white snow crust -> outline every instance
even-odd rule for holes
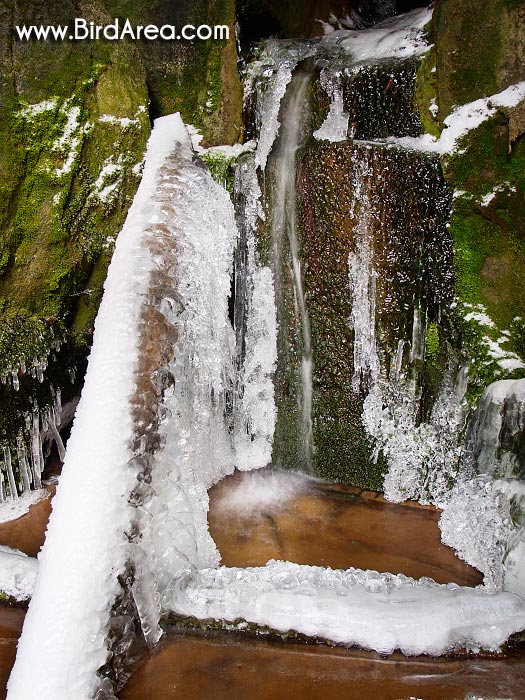
[[[180,579],[173,589],[172,608],[178,614],[195,616],[200,619],[218,619],[233,622],[240,619],[259,625],[264,625],[283,633],[291,630],[337,643],[357,646],[387,654],[399,649],[406,655],[439,655],[456,649],[465,648],[471,651],[487,650],[496,651],[513,633],[525,628],[525,602],[513,593],[491,594],[484,590],[461,587],[455,584],[440,585],[428,578],[415,580],[406,576],[355,569],[335,570],[271,560],[266,566],[242,569],[225,567],[200,571]]]
[[[5,594],[19,601],[24,601],[30,598],[32,594],[38,566],[36,558],[30,557],[17,549],[13,549],[0,545],[0,592]]]
[[[18,519],[27,513],[32,505],[49,496],[49,492],[45,489],[38,489],[34,491],[27,491],[20,495],[17,500],[7,500],[0,504],[0,523],[2,523]]]
[[[456,150],[461,139],[471,131],[479,126],[485,121],[496,114],[499,109],[516,107],[525,97],[525,80],[509,87],[501,92],[486,98],[482,98],[455,108],[452,112],[444,121],[445,128],[438,139],[428,134],[417,137],[392,137],[386,141],[396,143],[405,147],[442,154],[449,153]]]

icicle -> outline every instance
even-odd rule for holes
[[[324,122],[318,130],[314,131],[313,136],[319,140],[326,140],[332,142],[339,142],[347,139],[349,120],[349,115],[344,110],[343,92],[341,82],[341,77],[339,74],[333,75],[325,68],[321,73],[320,81],[323,88],[331,100],[329,111]]]
[[[136,566],[135,580],[132,586],[132,592],[139,616],[142,630],[146,642],[151,649],[159,640],[162,635],[162,630],[159,624],[160,613],[160,609],[155,578],[148,565],[147,558],[142,549],[138,544],[130,545],[133,551],[132,560]]]
[[[30,476],[29,467],[27,461],[26,452],[22,436],[20,434],[17,439],[17,452],[20,475],[22,479],[22,491],[26,492],[30,491]]]
[[[456,379],[455,388],[455,395],[459,403],[463,402],[465,397],[468,384],[468,380],[470,368],[468,364],[460,368],[457,375]]]
[[[410,354],[410,362],[412,363],[417,360],[422,361],[425,355],[425,340],[426,324],[419,308],[414,308],[412,339]]]
[[[19,384],[18,371],[19,370],[13,370],[11,375],[12,379],[12,385],[15,391],[18,391],[20,386]]]
[[[46,417],[49,429],[51,432],[55,441],[58,451],[60,459],[63,463],[65,456],[65,448],[60,434],[57,427],[55,410],[52,408],[46,412]]]
[[[31,434],[31,463],[33,475],[33,484],[35,489],[40,489],[42,486],[41,477],[44,467],[44,462],[42,452],[38,409],[33,411],[33,418]]]
[[[4,446],[4,459],[7,471],[8,478],[9,482],[10,492],[12,500],[18,501],[18,494],[12,466],[10,447]]]
[[[403,359],[404,344],[404,340],[400,339],[398,342],[397,354],[396,359],[395,378],[398,382],[401,376]]]

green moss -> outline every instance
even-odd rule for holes
[[[80,375],[96,311],[94,303],[80,310],[86,283],[94,280],[98,290],[91,296],[98,302],[112,247],[138,183],[138,178],[132,169],[142,158],[149,129],[144,71],[137,62],[134,48],[118,46],[111,48],[94,44],[91,54],[76,55],[69,66],[61,62],[58,49],[56,65],[45,61],[38,89],[11,101],[11,110],[0,125],[0,132],[9,131],[10,147],[0,150],[0,166],[3,172],[16,171],[16,180],[3,178],[1,222],[2,232],[0,288],[2,332],[0,339],[0,373],[17,370],[21,390],[15,393],[7,384],[0,393],[0,436],[11,445],[20,427],[25,430],[25,416],[35,405],[42,409],[54,401],[51,385],[67,389],[70,384],[68,372],[76,367]],[[60,353],[61,361],[53,359],[57,339],[69,346],[70,358]],[[30,374],[31,367],[48,364],[42,384]],[[118,174],[101,180],[103,167],[111,162],[119,165]],[[99,197],[101,188],[114,183],[115,187],[111,197]],[[41,95],[44,82],[46,103],[35,109],[35,94]],[[101,115],[110,115],[109,121],[100,121]],[[35,55],[40,55],[43,47],[35,47]],[[73,337],[69,332],[75,317]]]
[[[242,100],[239,77],[237,72],[234,27],[235,1],[231,0],[221,3],[211,3],[201,0],[192,7],[195,26],[199,24],[221,24],[230,26],[230,40],[195,40],[190,44],[180,44],[177,59],[173,61],[163,76],[154,75],[150,83],[153,113],[161,115],[179,111],[185,122],[193,125],[203,133],[205,145],[231,144],[238,141],[242,132]]]
[[[432,47],[423,57],[417,72],[415,94],[416,108],[420,116],[423,132],[439,137],[441,131],[438,119],[429,111],[432,104],[437,104],[437,87],[436,54],[435,47]]]
[[[436,323],[430,323],[427,325],[426,346],[426,356],[432,360],[436,359],[439,353],[440,347],[439,335],[438,328]]]
[[[223,152],[214,149],[210,149],[205,152],[200,154],[200,158],[205,162],[214,180],[220,184],[232,195],[234,183],[235,167],[237,160],[237,156],[229,155]]]
[[[320,477],[330,481],[347,483],[360,487],[380,491],[383,487],[383,482],[387,467],[381,454],[375,462],[373,458],[373,446],[365,434],[361,419],[362,411],[362,401],[351,395],[347,396],[343,394],[324,396],[317,394],[314,400],[314,441],[316,449],[315,462],[315,471]]]
[[[525,258],[525,144],[522,137],[509,149],[509,135],[508,116],[497,114],[463,138],[457,151],[444,159],[446,177],[458,194],[454,201],[450,222],[450,230],[455,242],[456,290],[460,303],[457,322],[460,330],[463,350],[471,365],[467,397],[472,406],[486,385],[497,379],[525,376],[521,370],[509,371],[504,369],[490,351],[490,342],[497,344],[503,352],[516,353],[521,359],[525,359],[521,317],[525,317],[525,279],[522,272]],[[480,312],[490,318],[494,325],[485,325],[474,318],[468,322],[463,319],[469,311]],[[507,332],[507,340],[503,340],[502,332]]]
[[[502,19],[507,9],[507,0],[487,0],[481,3],[473,3],[469,0],[441,0],[434,9],[433,23],[435,40],[437,51],[437,90],[441,121],[451,112],[453,105],[464,104],[480,97],[496,93],[501,89],[498,71],[500,59],[505,49]]]

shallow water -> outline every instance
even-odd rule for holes
[[[51,510],[51,500],[55,491],[55,485],[49,485],[44,487],[50,492],[50,496],[38,502],[30,507],[29,512],[17,519],[0,524],[0,544],[18,549],[30,556],[36,556],[40,550],[44,541],[47,524]],[[6,695],[6,684],[14,662],[18,639],[21,633],[26,611],[24,607],[12,607],[0,604],[0,700],[4,699]]]
[[[300,699],[399,700],[418,698],[425,700],[464,700],[468,695],[525,700],[525,655],[519,651],[504,659],[409,659],[398,653],[384,659],[375,653],[223,633],[170,630],[153,653],[141,661],[120,697],[124,700],[262,700]],[[265,564],[268,558],[287,558],[299,562],[340,567],[353,566],[403,572],[412,576],[432,575],[436,580],[476,585],[480,575],[455,557],[453,551],[439,543],[438,511],[415,504],[396,505],[385,502],[380,495],[342,486],[292,478],[285,480],[268,478],[263,474],[233,474],[210,490],[210,528],[226,565],[244,566]],[[16,521],[0,525],[0,542],[36,555],[43,541],[51,503],[49,499],[32,506],[29,513]],[[25,610],[0,605],[0,700],[5,698],[5,686],[13,663]]]
[[[226,566],[262,566],[271,558],[292,561],[296,563],[341,568],[354,567],[408,575],[415,578],[428,576],[441,583],[453,582],[463,585],[476,585],[482,581],[479,572],[458,559],[453,550],[441,543],[438,522],[441,511],[412,502],[401,504],[388,503],[380,494],[350,487],[287,476],[276,478],[268,473],[238,473],[222,481],[210,490],[209,527]]]
[[[519,656],[503,659],[408,659],[399,654],[383,658],[374,653],[333,648],[322,645],[309,645],[240,638],[236,635],[208,634],[204,637],[173,632],[166,636],[155,653],[141,665],[120,696],[121,700],[296,700],[400,700],[420,698],[424,700],[464,700],[470,693],[473,697],[523,699],[525,695],[525,664]]]
[[[57,488],[53,485],[44,486],[50,495],[31,506],[28,513],[17,519],[0,524],[0,545],[16,548],[30,556],[36,556],[44,543],[47,524],[51,511],[51,500]]]
[[[6,691],[5,690],[8,678],[15,658],[17,642],[22,630],[22,627],[25,615],[25,609],[0,605],[0,698],[4,700]]]

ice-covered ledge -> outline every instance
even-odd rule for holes
[[[406,576],[355,569],[337,570],[270,560],[265,567],[210,569],[188,574],[173,584],[172,607],[174,613],[206,620],[210,618],[232,622],[241,619],[254,624],[269,627],[281,633],[293,631],[339,644],[354,645],[384,654],[400,649],[406,655],[441,655],[457,649],[465,649],[473,652],[498,650],[512,634],[525,629],[525,602],[518,596],[511,593],[491,593],[481,588],[474,589],[453,584],[438,584],[428,577],[417,580]]]

